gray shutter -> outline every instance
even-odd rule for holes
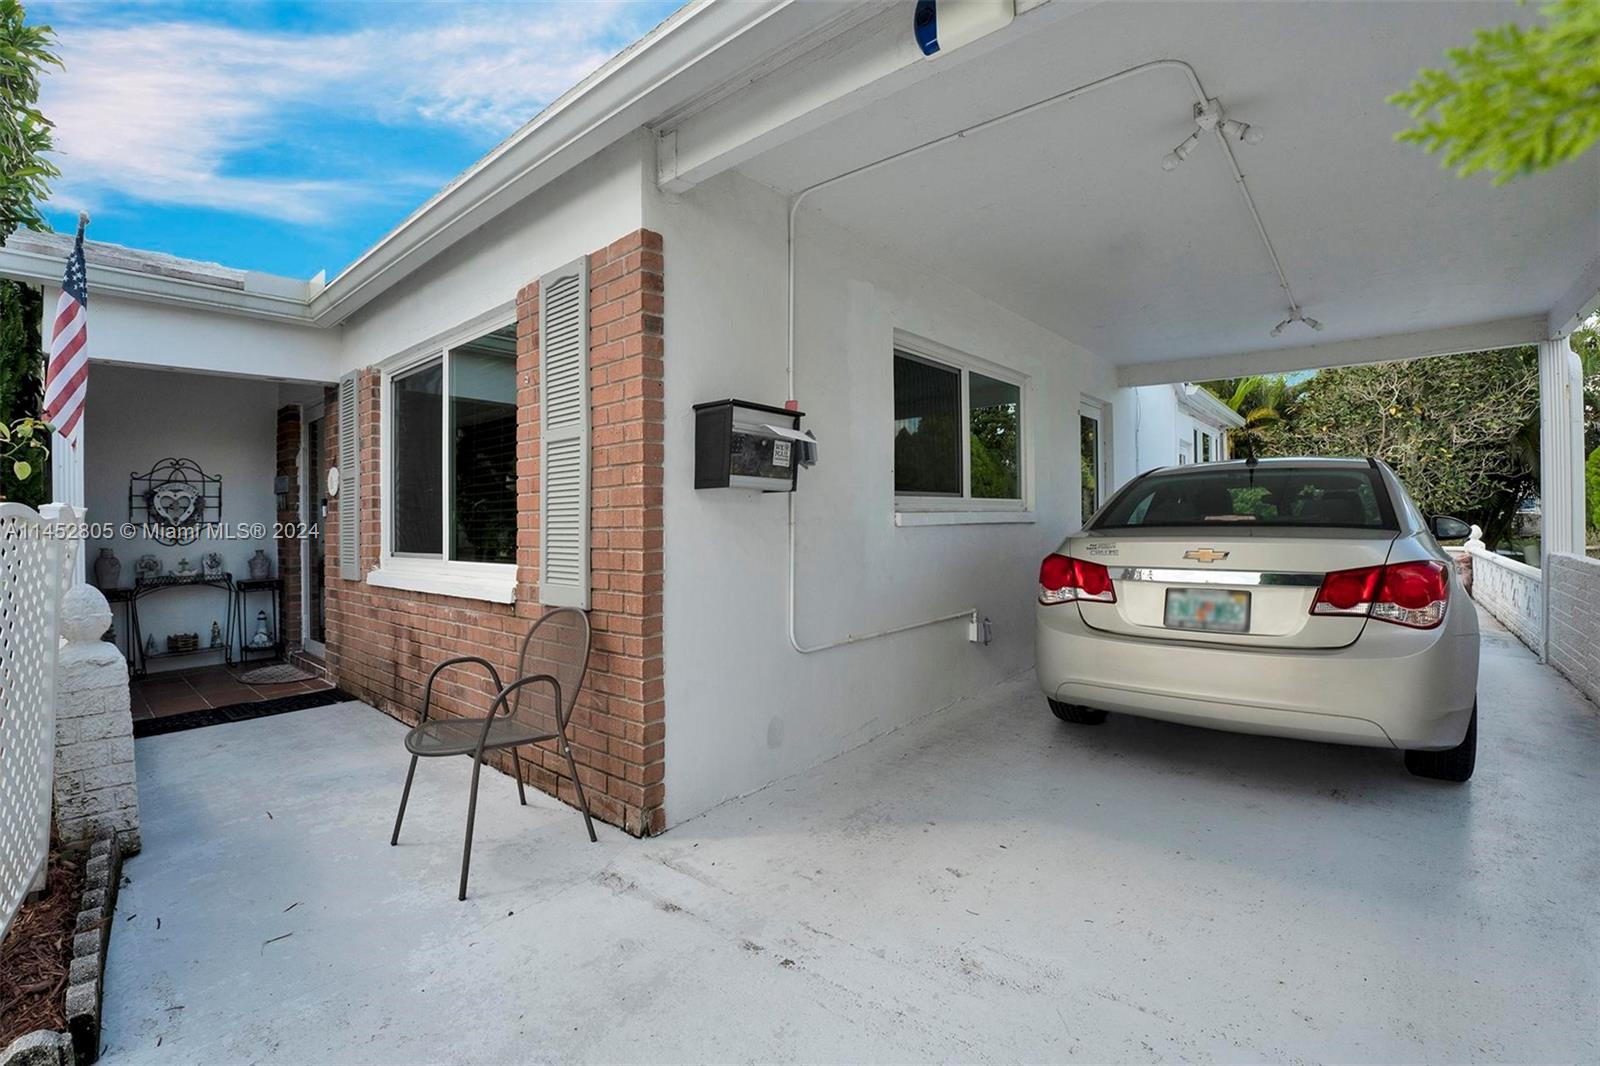
[[[580,258],[540,279],[539,337],[541,410],[540,601],[545,606],[571,606],[586,610],[590,607],[590,435],[588,283],[586,258]]]
[[[338,552],[340,578],[347,580],[361,579],[360,565],[359,436],[357,374],[351,373],[340,380],[338,391],[338,458],[339,474],[338,505],[339,523]]]

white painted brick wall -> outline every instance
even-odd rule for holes
[[[67,593],[62,602],[61,632],[65,642],[60,649],[56,690],[56,744],[54,784],[56,828],[63,842],[86,840],[105,828],[118,830],[128,851],[139,849],[139,819],[127,664],[114,645],[99,640],[110,623],[110,611],[103,596],[90,586],[78,586]]]
[[[1600,703],[1600,561],[1574,555],[1554,554],[1550,558],[1551,586],[1548,592],[1551,614],[1551,643],[1548,661],[1564,674],[1593,701]]]
[[[1484,550],[1469,543],[1468,550],[1473,560],[1473,598],[1528,646],[1537,652],[1543,639],[1542,573],[1539,569]]]

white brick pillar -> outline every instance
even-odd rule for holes
[[[114,829],[121,835],[124,849],[131,852],[139,848],[139,821],[127,663],[117,648],[101,639],[113,620],[109,606],[99,589],[80,584],[64,594],[60,612],[60,634],[64,641],[59,653],[56,687],[56,750],[54,772],[54,795],[57,832],[64,843],[88,839],[101,829]]]

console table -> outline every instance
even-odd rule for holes
[[[235,661],[232,649],[235,631],[236,597],[235,584],[230,572],[217,575],[179,575],[173,574],[137,579],[131,589],[110,590],[117,594],[114,601],[126,603],[130,639],[129,660],[134,677],[144,677],[147,671],[147,659],[192,655],[221,650],[227,665],[233,665]],[[171,590],[204,588],[222,591],[226,599],[224,615],[227,619],[225,635],[220,649],[203,644],[192,651],[146,653],[139,615],[139,604],[142,599],[154,594]],[[108,600],[114,598],[108,593]]]

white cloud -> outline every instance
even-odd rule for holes
[[[487,144],[516,128],[642,31],[639,6],[614,3],[580,3],[496,8],[426,8],[423,13],[443,20],[358,29],[336,34],[262,32],[197,21],[164,21],[96,27],[91,18],[56,20],[66,69],[47,78],[41,104],[55,125],[62,175],[52,201],[58,206],[91,206],[108,197],[212,208],[299,223],[315,223],[357,198],[417,196],[420,186],[440,185],[449,174],[303,174],[287,127],[311,108],[337,117],[383,123],[428,123],[481,133]],[[240,155],[281,148],[285,162],[264,175],[241,164]]]

